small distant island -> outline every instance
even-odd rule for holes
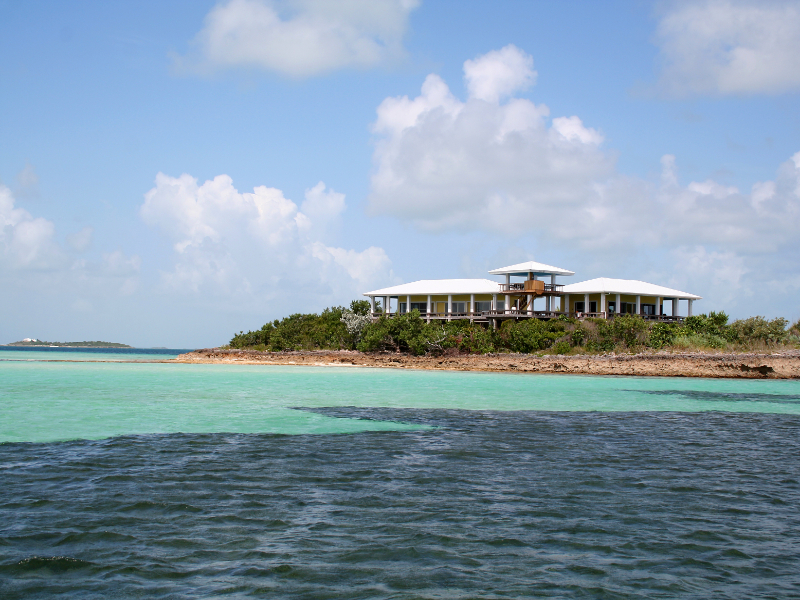
[[[32,338],[27,338],[23,340],[7,344],[7,346],[40,347],[73,347],[96,348],[131,348],[133,347],[125,344],[111,342],[97,341],[65,342],[50,342]]]

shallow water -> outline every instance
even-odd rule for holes
[[[347,598],[554,597],[587,598],[800,598],[800,382],[593,377],[397,371],[380,369],[202,365],[1,362],[0,368],[0,489],[0,597],[254,597]]]

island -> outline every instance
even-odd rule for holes
[[[23,340],[6,344],[6,346],[25,347],[70,347],[93,348],[134,348],[125,344],[112,342],[96,341],[66,342],[50,342],[32,338],[27,338]]]

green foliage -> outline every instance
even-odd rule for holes
[[[350,311],[357,315],[364,316],[368,316],[370,313],[370,302],[367,300],[353,300],[350,304]]]
[[[234,335],[229,344],[229,347],[239,349],[260,346],[268,347],[273,332],[278,321],[274,323],[266,323],[260,330],[244,332]]]
[[[536,319],[528,319],[518,322],[508,321],[503,324],[498,335],[499,345],[513,352],[529,353],[549,348],[560,338],[564,336],[566,329],[565,322],[557,320],[543,321]]]
[[[728,316],[725,312],[721,311],[717,313],[712,311],[708,315],[704,314],[688,317],[684,320],[683,327],[689,334],[708,334],[721,337],[725,337],[728,329]]]
[[[768,320],[763,317],[753,317],[728,324],[728,316],[723,312],[704,314],[686,318],[683,323],[649,322],[636,315],[619,315],[611,319],[586,319],[581,321],[564,316],[548,321],[533,319],[504,322],[499,331],[464,320],[425,322],[417,311],[388,318],[383,316],[375,322],[370,321],[370,303],[365,300],[354,300],[348,309],[336,307],[326,309],[320,314],[297,314],[265,324],[260,330],[236,333],[229,347],[276,351],[289,350],[341,349],[357,348],[363,351],[392,351],[417,355],[453,352],[478,354],[507,351],[529,353],[546,350],[559,354],[568,354],[578,347],[590,351],[628,351],[642,348],[723,349],[734,343],[738,349],[756,348],[778,344],[800,344],[800,320],[787,330],[787,320],[780,318]]]
[[[623,314],[608,320],[600,319],[597,324],[598,344],[604,350],[612,350],[619,346],[628,349],[635,349],[644,345],[647,340],[648,326],[646,321],[639,315]]]
[[[647,345],[653,348],[658,349],[672,345],[677,335],[682,334],[682,329],[674,323],[656,322],[650,328]]]
[[[229,344],[231,348],[264,348],[272,351],[328,349],[352,349],[353,341],[345,326],[341,321],[342,307],[327,308],[320,314],[294,314],[281,320],[266,324],[259,330],[236,334]]]
[[[786,328],[788,321],[783,318],[777,318],[768,320],[761,316],[757,316],[746,319],[734,321],[728,328],[726,337],[731,341],[741,344],[751,344],[754,342],[760,342],[768,344],[774,344],[783,342],[787,336]]]
[[[553,345],[552,349],[552,353],[562,355],[571,353],[571,346],[569,341],[565,340],[560,340]]]
[[[710,333],[694,333],[688,332],[676,336],[671,343],[672,348],[687,350],[724,349],[728,346],[727,340],[721,336]]]
[[[419,311],[415,310],[408,313],[391,317],[382,316],[375,322],[367,326],[358,345],[358,349],[365,352],[386,350],[398,352],[404,352],[416,355],[424,354],[427,349],[426,323],[421,319]]]
[[[465,320],[456,320],[444,325],[443,330],[448,339],[447,347],[452,347],[457,348],[459,352],[471,354],[483,354],[495,351],[494,333],[489,328],[469,322]],[[428,340],[429,351],[433,349],[430,336]]]

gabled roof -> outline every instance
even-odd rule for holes
[[[607,278],[597,278],[587,281],[565,285],[562,291],[567,294],[617,293],[621,294],[697,300],[702,298],[699,296],[653,284],[636,280],[613,279]]]
[[[498,293],[500,289],[500,283],[486,279],[440,279],[438,280],[422,280],[385,288],[364,293],[365,296],[388,296],[425,295],[472,294],[491,294]]]
[[[489,274],[498,275],[526,276],[530,273],[537,275],[556,275],[569,276],[574,275],[574,272],[561,268],[533,261],[529,261],[489,271]]]

